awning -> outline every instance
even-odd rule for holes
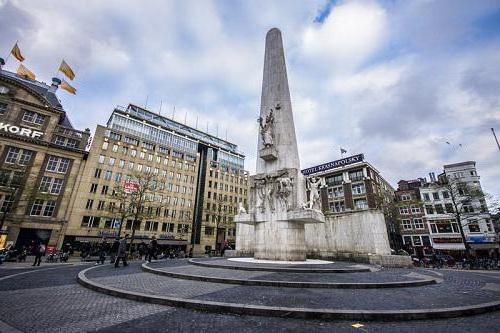
[[[471,248],[471,249],[478,250],[485,250],[499,248],[499,245],[494,243],[485,243],[483,244],[471,243],[469,244]]]
[[[184,240],[162,239],[157,239],[158,244],[161,245],[189,245],[189,241],[188,240]],[[76,236],[75,241],[84,242],[99,242],[101,241],[103,237],[101,236]],[[139,238],[135,238],[133,242],[133,244],[138,244],[144,241],[145,243],[149,243],[151,239]],[[106,239],[109,241],[107,242],[113,241],[114,237],[110,237]]]
[[[447,250],[465,250],[465,246],[462,244],[440,244],[435,243],[433,246],[434,249]]]

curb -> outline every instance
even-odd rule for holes
[[[343,268],[325,269],[303,268],[281,267],[271,267],[267,266],[257,267],[244,266],[232,265],[213,264],[205,262],[196,261],[193,259],[189,259],[188,262],[194,265],[212,268],[218,268],[239,270],[248,271],[255,271],[278,272],[301,273],[348,273],[367,272],[371,272],[370,268]]]
[[[432,278],[428,279],[392,282],[366,283],[350,283],[306,282],[296,281],[292,282],[288,281],[281,281],[242,279],[233,279],[217,277],[213,277],[176,273],[153,268],[144,263],[141,270],[151,273],[174,278],[207,282],[242,285],[259,286],[285,287],[292,288],[312,288],[335,289],[364,289],[387,288],[399,288],[423,286],[427,285],[436,284],[437,280]]]
[[[131,300],[169,306],[180,307],[204,311],[219,313],[228,313],[242,315],[266,316],[305,319],[340,320],[395,321],[401,321],[425,319],[437,319],[467,316],[500,310],[500,301],[490,302],[468,306],[438,309],[402,310],[344,310],[278,307],[207,301],[152,295],[120,289],[103,285],[99,283],[92,281],[85,276],[86,272],[97,267],[91,267],[78,272],[78,282],[85,287],[108,295],[115,296]]]

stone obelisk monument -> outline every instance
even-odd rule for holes
[[[281,31],[273,27],[267,34],[265,52],[260,114],[258,121],[259,125],[256,174],[249,179],[251,185],[248,212],[242,207],[239,214],[235,218],[236,223],[250,225],[254,227],[241,226],[245,234],[237,234],[237,248],[239,241],[253,243],[254,259],[297,261],[306,260],[305,223],[313,223],[324,222],[324,217],[319,208],[319,184],[313,180],[307,182],[309,190],[306,201],[306,181],[300,171],[300,166],[284,53]]]

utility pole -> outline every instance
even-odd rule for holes
[[[496,136],[494,128],[491,128],[491,130],[495,139],[498,149],[500,150],[500,146],[497,136]]]

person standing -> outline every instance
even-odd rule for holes
[[[157,259],[157,255],[156,255],[158,248],[158,244],[155,236],[152,236],[152,239],[149,244],[148,249],[148,262],[152,262],[151,261],[153,257],[156,261]]]
[[[124,267],[128,266],[127,261],[127,252],[126,250],[127,242],[129,235],[127,233],[123,239],[119,241],[119,244],[116,258],[115,263],[115,268],[119,267],[119,263],[121,259],[123,261],[123,265]]]
[[[32,266],[40,266],[41,260],[41,258],[45,251],[45,246],[43,243],[39,243],[35,248],[35,260]]]
[[[120,238],[118,237],[116,237],[111,247],[110,252],[110,263],[113,264],[116,260],[117,255],[120,242]]]
[[[99,245],[99,259],[97,263],[100,264],[98,263],[104,264],[106,256],[108,249],[108,244],[105,238],[104,237]]]

